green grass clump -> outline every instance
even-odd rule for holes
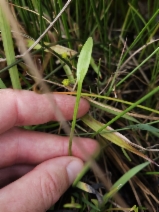
[[[89,101],[91,105],[90,114],[77,121],[74,114],[71,136],[75,135],[96,138],[101,145],[102,151],[98,162],[100,168],[94,164],[92,172],[89,168],[94,161],[89,161],[80,177],[81,182],[76,186],[82,190],[71,188],[61,200],[55,204],[54,210],[65,207],[73,211],[110,211],[121,210],[142,211],[146,210],[157,211],[158,200],[157,177],[159,173],[157,165],[158,153],[157,147],[159,138],[159,114],[158,110],[159,88],[158,84],[159,78],[159,35],[158,28],[159,0],[136,1],[138,0],[122,1],[111,0],[107,1],[84,0],[78,1],[72,1],[65,11],[34,48],[30,52],[35,65],[43,77],[43,81],[49,85],[51,91],[68,92],[67,94],[81,96]],[[9,2],[17,22],[20,26],[20,33],[24,40],[27,48],[31,47],[35,40],[38,39],[63,8],[64,4],[62,0],[54,1],[27,1],[13,0]],[[12,49],[15,55],[19,55],[15,40],[16,32],[12,31],[12,37],[13,41],[7,51],[2,44],[6,42],[3,35],[4,30],[1,20],[1,35],[2,39],[0,52],[1,57],[0,68],[0,88],[10,87],[28,90],[32,89],[36,92],[46,92],[34,83],[34,76],[30,72],[30,68],[21,57],[16,59],[13,54],[9,60],[6,52]],[[93,41],[93,47],[83,59],[83,64],[87,64],[88,72],[79,85],[79,63],[83,45],[90,36]],[[51,132],[59,132],[60,126],[54,123],[49,123],[45,125],[31,127],[32,130]],[[15,69],[14,74],[10,73],[11,81],[7,69]],[[76,91],[76,78],[80,89]],[[2,61],[6,56],[8,66]],[[101,203],[104,198],[104,205]]]

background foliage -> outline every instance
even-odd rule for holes
[[[158,152],[156,151],[159,140],[158,107],[159,89],[158,85],[159,75],[159,59],[158,44],[159,34],[158,30],[159,24],[159,0],[123,0],[119,1],[115,0],[102,0],[98,1],[92,0],[82,0],[78,1],[72,0],[69,6],[56,23],[40,41],[40,42],[31,52],[33,61],[43,78],[49,86],[51,91],[65,91],[72,88],[76,81],[76,70],[78,57],[81,47],[89,37],[92,37],[94,43],[92,56],[89,69],[82,85],[82,94],[90,101],[91,107],[89,114],[82,119],[77,121],[75,132],[76,135],[96,138],[101,145],[102,151],[100,156],[97,162],[103,172],[98,174],[93,171],[89,171],[81,180],[86,183],[79,186],[82,190],[75,188],[71,188],[54,207],[55,212],[65,207],[64,211],[96,211],[100,210],[100,198],[104,197],[105,203],[102,209],[104,211],[112,211],[116,208],[128,208],[137,211],[157,211],[159,203],[158,198],[158,167],[153,163],[157,162]],[[61,10],[65,2],[61,0],[40,1],[36,0],[13,0],[9,2],[11,10],[19,26],[21,35],[24,39],[28,49],[54,19]],[[30,66],[24,62],[22,58],[15,60],[13,54],[9,63],[4,61],[0,61],[0,87],[5,88],[14,87],[13,81],[16,81],[18,88],[26,89],[41,93],[45,92],[41,86],[34,83],[34,78],[29,72]],[[1,32],[0,54],[1,58],[7,57],[7,52],[12,47],[16,55],[20,54],[15,42],[16,32],[12,31],[13,44],[10,45],[7,50],[3,47],[5,40],[2,33]],[[45,131],[51,133],[58,133],[60,127],[58,123],[49,123],[44,125],[28,127],[31,130],[36,130]],[[16,64],[18,68],[18,73],[13,76],[9,75],[7,70],[11,67],[15,67]],[[113,187],[111,186],[122,176],[127,176],[122,183],[129,181],[124,187],[120,186],[121,181]],[[146,158],[152,165],[144,164]],[[3,31],[3,24],[1,21],[1,31]],[[88,192],[89,188],[93,189],[91,193]],[[118,191],[120,192],[115,196],[113,195]],[[61,129],[60,134],[65,134]],[[139,174],[136,173],[143,169]],[[131,174],[123,175],[130,172]],[[108,192],[111,187],[113,188]]]

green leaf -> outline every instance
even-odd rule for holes
[[[131,169],[122,176],[112,187],[109,192],[110,193],[105,194],[103,198],[103,204],[104,204],[111,198],[112,198],[113,195],[120,189],[135,175],[144,168],[148,165],[150,164],[150,162],[147,162],[143,163]]]
[[[141,130],[145,130],[150,132],[159,133],[159,129],[152,126],[148,124],[137,124],[135,125],[130,125],[125,128],[127,128]]]
[[[4,83],[0,77],[0,89],[5,89],[6,87]]]
[[[89,64],[90,64],[92,51],[93,45],[93,41],[91,37],[89,37],[83,47],[80,53],[77,66],[77,81],[80,83],[82,83],[86,74],[88,70]]]

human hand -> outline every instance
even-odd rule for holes
[[[0,91],[0,154],[1,158],[0,163],[0,187],[2,187],[0,191],[0,211],[11,212],[35,212],[33,211],[43,212],[50,208],[60,197],[72,183],[77,175],[83,167],[83,161],[87,153],[87,157],[94,153],[98,146],[94,140],[86,138],[76,138],[75,142],[73,142],[72,150],[73,156],[68,156],[68,142],[69,138],[45,133],[30,131],[18,128],[18,126],[32,125],[41,124],[52,120],[56,120],[55,115],[56,111],[54,111],[50,103],[45,94],[40,95],[30,91],[22,91],[6,89]],[[66,120],[72,119],[74,106],[75,102],[75,98],[71,96],[54,94],[54,99],[58,107],[61,111]],[[87,101],[81,99],[79,107],[78,116],[79,117],[85,114],[89,110],[89,105]],[[79,143],[81,148],[77,147]]]

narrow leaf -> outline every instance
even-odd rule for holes
[[[65,54],[70,57],[71,56],[73,56],[77,54],[77,52],[69,48],[59,45],[55,45],[51,46],[51,43],[45,42],[44,42],[45,46],[49,46],[49,48],[57,53],[61,55]],[[34,40],[28,39],[26,39],[27,47],[31,47],[34,43]],[[39,43],[32,49],[34,49],[38,50],[42,48],[42,47]],[[49,51],[49,49],[45,48],[44,50],[45,52],[49,52],[51,53],[53,52]]]
[[[11,29],[7,19],[5,16],[4,11],[3,13],[1,6],[0,8],[0,27],[3,43],[4,49],[6,56],[7,60],[7,64],[10,65],[14,62],[15,62],[15,55],[13,46],[13,42],[11,33]],[[21,89],[21,86],[19,78],[18,70],[16,65],[9,69],[10,78],[11,78],[13,88],[17,89]]]
[[[79,56],[77,67],[77,81],[81,83],[82,83],[86,74],[90,63],[92,51],[93,43],[93,41],[91,37],[89,37],[86,42],[82,48],[82,49]]]
[[[110,127],[108,127],[100,133],[99,134],[106,139],[119,146],[128,150],[152,163],[158,166],[156,163],[141,152],[134,148],[134,146],[139,148],[141,149],[145,149],[140,146],[135,144],[130,141],[124,136],[121,134],[117,132],[111,132],[113,129]],[[88,115],[87,115],[83,117],[82,120],[84,123],[96,132],[102,127],[105,125],[96,120],[92,117]],[[110,134],[109,132],[110,130]]]
[[[0,89],[5,89],[6,87],[4,83],[0,77]]]
[[[117,115],[122,112],[121,110],[117,109],[116,108],[102,103],[91,99],[92,98],[87,98],[87,99],[91,104],[92,105],[93,105],[98,108],[102,110],[112,114]],[[125,114],[121,117],[126,119],[129,120],[130,120],[134,122],[139,123],[138,120],[130,116],[130,115]]]
[[[159,133],[159,129],[152,126],[148,124],[137,124],[135,125],[131,125],[125,128],[127,128],[141,130],[145,130],[150,132]]]
[[[143,163],[131,169],[122,176],[112,187],[109,192],[109,194],[108,192],[105,196],[104,194],[103,200],[103,204],[104,204],[111,198],[112,198],[113,195],[120,189],[135,175],[141,170],[148,165],[149,165],[150,162],[147,162]]]

